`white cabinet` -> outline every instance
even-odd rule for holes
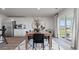
[[[14,29],[14,36],[25,36],[26,32],[26,29]]]
[[[18,45],[15,49],[16,50],[26,50],[25,41],[25,39],[23,42]]]

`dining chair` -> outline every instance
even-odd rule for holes
[[[43,51],[44,49],[44,34],[42,34],[36,33],[38,34],[33,34],[33,50],[35,48],[34,45],[34,43],[38,44],[36,43],[42,43],[43,45]]]

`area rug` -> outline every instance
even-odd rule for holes
[[[28,45],[28,50],[39,50],[43,50],[42,45],[41,43],[37,43],[37,45],[35,42],[34,47],[36,48],[33,49],[33,39],[30,39]],[[44,39],[44,50],[49,50],[49,46],[48,41],[47,39]]]

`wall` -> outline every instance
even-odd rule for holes
[[[23,30],[19,29],[16,29],[14,30],[15,34],[14,32],[15,36],[19,36],[17,35],[22,36],[26,35],[25,34],[25,31],[33,30],[32,26],[33,22],[33,17],[8,17],[15,20],[16,22],[16,24],[21,24],[26,25],[26,29],[21,29]],[[52,17],[39,17],[40,21],[43,26],[45,26],[45,29],[52,29],[53,32],[54,25],[55,21],[54,23],[54,18]]]
[[[58,20],[57,22],[58,18],[58,15],[54,15],[56,16],[53,16],[53,29],[55,37],[58,37]]]
[[[31,30],[32,29],[33,17],[9,17],[15,20],[16,22],[16,24],[22,24],[26,25],[26,29],[29,30]],[[53,29],[53,22],[54,24],[53,19],[52,17],[41,17],[39,18],[41,22],[46,28],[46,29],[50,28]]]
[[[0,30],[1,28],[1,22],[2,18],[0,14]]]
[[[0,14],[0,16],[0,30],[1,28],[1,24],[2,18]],[[1,35],[1,30],[0,33]]]
[[[78,12],[76,12],[77,18],[76,16],[77,21],[75,26],[77,26],[77,27],[75,31],[77,31],[77,36],[76,34],[77,38],[76,43],[78,51],[79,49],[79,9],[78,7],[76,11]]]
[[[74,20],[75,24],[74,25],[75,31],[74,35],[76,35],[74,37],[75,41],[74,39],[75,43],[74,42],[75,49],[78,49],[79,51],[79,8],[75,8],[74,11],[74,15],[75,13],[74,18],[75,22]]]
[[[0,30],[2,28],[1,24],[2,18],[0,14],[0,16]],[[1,42],[2,38],[0,37],[0,44],[2,41]],[[0,35],[2,32],[3,31],[0,31]]]
[[[0,30],[2,28],[3,22],[3,21],[7,19],[8,18],[4,15],[0,14]]]
[[[61,12],[59,13],[59,17],[64,16],[69,16],[67,17],[72,16],[73,16],[74,8],[67,8],[65,9]]]
[[[0,15],[0,29],[2,29],[2,21],[5,20],[6,20],[6,16],[1,14]],[[2,34],[2,31],[0,31],[0,34]],[[0,40],[2,40],[1,36],[0,39]],[[0,41],[0,42],[1,44],[2,41]]]

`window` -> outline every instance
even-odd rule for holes
[[[73,25],[72,27],[73,23],[73,18],[72,17],[68,17],[67,19],[66,17],[66,37],[67,39],[71,39],[72,35],[72,29]]]
[[[69,17],[63,16],[59,18],[59,32],[58,36],[62,38],[65,38],[71,40],[72,34],[72,27],[73,27],[72,25],[73,21],[73,17]]]
[[[59,33],[60,37],[63,37],[64,39],[65,35],[65,18],[63,17],[64,18],[60,18],[59,23]]]

